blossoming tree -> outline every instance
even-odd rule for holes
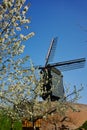
[[[14,116],[17,117],[13,111],[12,112],[12,107],[17,104],[20,103],[20,99],[21,100],[29,95],[29,90],[31,78],[32,75],[29,74],[29,72],[32,73],[28,70],[23,68],[23,66],[28,59],[28,56],[24,57],[22,55],[25,45],[24,47],[24,42],[34,35],[34,32],[28,33],[30,32],[25,30],[27,29],[28,31],[28,24],[30,23],[30,19],[26,17],[26,14],[28,10],[29,6],[30,5],[25,5],[25,0],[3,0],[1,4],[0,5],[0,109],[3,109],[6,113],[7,111],[8,115],[14,117]],[[25,35],[21,32],[26,32]]]
[[[28,26],[30,22],[30,19],[26,17],[26,14],[30,5],[31,4],[26,5],[26,0],[3,0],[1,4],[0,5],[0,109],[4,111],[5,114],[13,120],[17,119],[17,118],[22,120],[24,118],[28,118],[26,119],[32,120],[40,118],[47,114],[47,111],[48,101],[44,102],[42,108],[42,104],[38,103],[39,96],[41,95],[41,88],[43,84],[41,78],[38,78],[39,74],[38,72],[33,66],[31,61],[29,62],[30,64],[30,68],[26,66],[26,61],[28,61],[29,57],[28,56],[24,57],[23,56],[22,54],[24,50],[24,42],[30,38],[34,35],[34,32],[32,32],[28,33]],[[27,32],[25,33],[23,35],[23,32]]]

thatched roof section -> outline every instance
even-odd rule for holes
[[[50,127],[50,130],[55,130],[55,125],[58,129],[59,128],[62,126],[67,126],[65,127],[71,129],[69,130],[74,130],[78,128],[84,124],[85,121],[86,123],[87,119],[87,105],[81,104],[71,104],[73,105],[73,109],[74,108],[78,111],[73,111],[70,109],[67,111],[64,117],[62,116],[61,118],[58,114],[58,113],[53,114],[55,115],[50,116],[50,118],[46,121],[47,120],[43,121],[42,125],[43,123],[41,130],[44,130],[45,125],[46,126],[45,130],[48,130]]]

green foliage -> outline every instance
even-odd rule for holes
[[[0,130],[10,130],[13,125],[13,130],[22,130],[22,123],[18,121],[14,121],[14,122],[10,119],[12,118],[10,118],[5,115],[4,115],[3,111],[2,114],[0,111]]]
[[[82,126],[81,126],[77,129],[75,130],[82,130],[80,129],[84,128],[84,130],[87,130],[87,121],[85,121]]]
[[[4,117],[0,117],[0,130],[10,130],[11,125],[10,120],[3,116]]]
[[[14,122],[13,126],[13,130],[22,130],[22,123],[18,121],[17,121],[15,122]]]

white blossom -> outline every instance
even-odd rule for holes
[[[12,3],[14,3],[14,0],[11,0]]]
[[[18,54],[23,53],[25,46],[23,44],[19,49],[18,51],[20,53]]]
[[[16,20],[16,17],[14,16],[12,19],[13,24]]]
[[[8,3],[9,7],[12,7],[12,2],[10,0]]]
[[[18,9],[14,7],[12,10],[14,11],[12,12],[16,12],[17,10]]]
[[[17,20],[21,20],[22,19],[21,16],[17,16],[16,18]]]
[[[24,35],[22,34],[20,34],[20,38],[23,40],[24,39]]]
[[[5,38],[7,39],[8,38],[8,34],[5,34],[4,37]]]
[[[17,27],[18,25],[19,24],[15,22],[13,23],[14,27]]]
[[[14,29],[11,29],[10,33],[11,31],[10,36],[14,36],[16,33]]]
[[[28,27],[30,26],[25,26],[26,29],[30,28]]]
[[[35,34],[36,33],[32,32],[30,33],[25,37],[28,39],[35,35]]]
[[[21,31],[21,28],[20,27],[16,27],[16,29],[17,31]]]
[[[30,23],[30,20],[28,19],[24,19],[20,21],[22,23],[20,24]]]
[[[28,6],[25,6],[24,9],[24,11],[28,11]]]

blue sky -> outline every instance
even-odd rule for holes
[[[25,54],[30,55],[31,58],[35,66],[36,65],[44,65],[45,63],[45,58],[52,38],[58,36],[59,38],[57,45],[57,46],[53,63],[68,60],[70,60],[83,57],[87,58],[87,42],[84,41],[87,41],[87,0],[28,0],[26,1],[31,3],[31,6],[29,10],[28,15],[31,19],[30,30],[35,32],[35,36],[26,42]],[[81,93],[82,98],[77,102],[82,103],[83,103],[87,104],[87,64],[86,62],[85,68],[64,72],[63,73],[64,79],[64,83],[71,84],[71,87],[72,89],[75,84],[79,90],[80,87],[80,84],[83,84],[84,88],[84,89]]]

